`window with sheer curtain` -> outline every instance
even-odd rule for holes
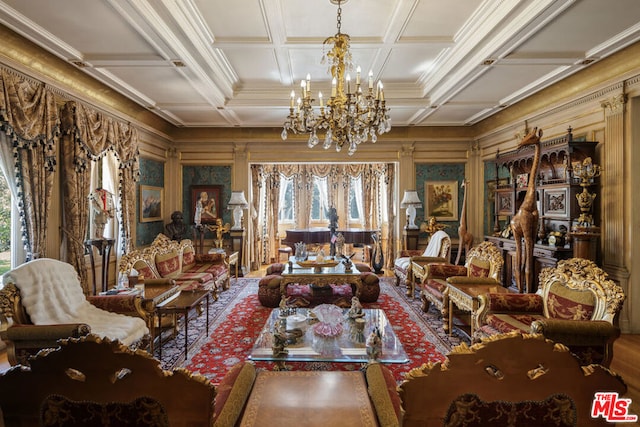
[[[384,242],[393,240],[395,215],[394,206],[387,202],[393,199],[396,163],[376,163],[346,164],[256,164],[251,166],[253,187],[252,192],[252,231],[251,259],[252,269],[277,257],[277,240],[275,236],[282,238],[283,230],[290,228],[302,229],[314,227],[327,227],[329,223],[328,216],[328,208],[335,207],[338,213],[338,229],[361,228],[371,230],[380,230]],[[392,245],[388,245],[388,250],[392,250]],[[390,253],[386,257],[392,258]]]

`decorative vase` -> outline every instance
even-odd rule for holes
[[[379,234],[377,233],[372,234],[372,239],[374,242],[372,252],[372,266],[376,274],[382,273],[382,271],[384,264],[384,258]]]

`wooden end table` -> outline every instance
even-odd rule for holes
[[[477,322],[477,313],[479,302],[478,296],[490,293],[510,293],[509,289],[504,287],[497,282],[491,284],[487,283],[452,283],[447,280],[445,292],[448,303],[448,323],[449,335],[452,335],[453,321],[453,304],[460,310],[469,311],[471,315],[470,324],[470,338],[473,338],[474,329],[478,327]]]

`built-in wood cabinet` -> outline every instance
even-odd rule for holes
[[[572,257],[572,248],[566,247],[557,247],[553,245],[536,244],[534,248],[534,281],[533,288],[528,292],[536,292],[538,284],[538,277],[542,269],[546,267],[554,267],[559,260]],[[513,262],[515,258],[515,241],[510,238],[506,238],[490,236],[486,236],[485,239],[495,244],[502,252],[504,262],[504,266],[502,273],[501,283],[505,286],[516,292],[520,292],[516,285],[513,267]]]
[[[565,136],[541,142],[541,158],[536,180],[537,205],[540,216],[537,233],[537,240],[534,253],[536,282],[541,268],[555,265],[557,260],[571,257],[573,253],[573,244],[570,231],[577,223],[581,213],[576,196],[583,191],[580,180],[573,172],[575,165],[582,162],[587,158],[594,158],[597,141],[575,140],[570,128]],[[511,218],[518,210],[525,196],[529,184],[529,175],[533,164],[534,146],[526,146],[518,149],[497,154],[496,158],[495,201],[494,234],[486,237],[503,249],[505,260],[505,286],[513,287],[512,270],[512,252],[515,253],[515,244],[508,226]],[[598,194],[598,187],[595,182],[589,189],[592,193]],[[594,219],[600,217],[597,209],[593,213]]]

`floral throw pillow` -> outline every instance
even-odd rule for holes
[[[177,251],[172,251],[166,254],[160,254],[156,255],[155,260],[156,266],[159,272],[162,277],[175,278],[180,274],[181,270],[180,260]]]
[[[490,262],[474,256],[470,260],[468,266],[468,277],[482,277],[484,278],[489,277],[491,266]]]

